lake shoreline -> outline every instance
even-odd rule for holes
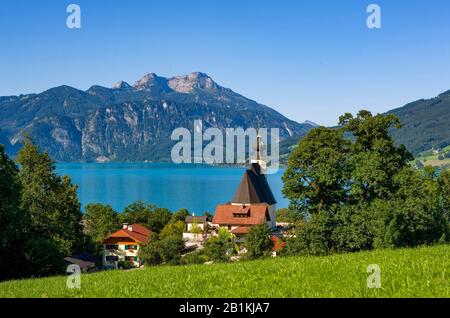
[[[68,175],[74,184],[78,184],[78,195],[83,209],[87,204],[94,203],[110,204],[117,211],[123,211],[125,207],[137,200],[167,208],[172,211],[177,211],[182,208],[188,209],[190,213],[201,215],[207,212],[213,214],[217,205],[225,203],[231,200],[245,170],[245,166],[216,166],[204,164],[184,164],[139,162],[79,163],[75,162],[65,163],[55,163],[56,172],[60,175]],[[280,168],[276,174],[266,175],[278,202],[278,208],[287,207],[288,203],[282,196],[281,191],[283,183],[281,179],[284,169]]]

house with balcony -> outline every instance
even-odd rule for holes
[[[144,245],[148,240],[151,231],[145,227],[139,224],[123,224],[123,228],[115,232],[110,235],[102,242],[103,246],[103,255],[102,262],[105,267],[113,268],[117,268],[120,261],[128,261],[133,267],[138,267],[142,265],[142,263],[138,256],[138,252],[142,245]]]

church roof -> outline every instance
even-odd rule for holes
[[[275,204],[276,201],[268,183],[265,175],[261,173],[261,166],[257,163],[252,163],[250,169],[246,170],[242,178],[239,186],[231,202],[233,203],[250,204],[266,203],[270,205]]]

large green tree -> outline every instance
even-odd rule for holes
[[[349,173],[347,156],[349,151],[350,142],[344,138],[342,130],[320,127],[309,132],[300,142],[298,147],[294,150],[289,159],[287,168],[283,177],[284,186],[283,193],[291,201],[291,209],[306,215],[317,213],[323,210],[329,210],[332,206],[341,204],[347,200],[347,189],[349,181]]]
[[[83,217],[85,224],[85,230],[86,234],[92,238],[95,242],[100,243],[109,235],[120,228],[120,224],[119,215],[110,205],[105,205],[98,203],[96,204],[88,204],[85,208],[85,212]]]
[[[19,277],[23,275],[21,272],[24,260],[23,250],[29,228],[29,219],[27,214],[20,206],[20,185],[17,179],[19,170],[13,161],[5,154],[3,145],[0,145],[0,280],[7,278]]]
[[[69,177],[61,177],[55,173],[55,168],[53,162],[47,153],[41,153],[37,147],[26,137],[22,148],[18,154],[17,160],[20,165],[20,170],[18,177],[21,187],[21,208],[29,213],[31,220],[31,232],[35,238],[53,240],[61,254],[65,255],[69,255],[78,249],[82,236],[82,229],[81,224],[82,214],[80,210],[80,204],[77,197],[77,186],[72,184]]]
[[[289,159],[288,165],[283,179],[285,184],[283,192],[291,201],[291,210],[301,213],[304,217],[297,225],[296,235],[289,239],[285,250],[289,253],[312,254],[317,255],[343,251],[355,251],[381,247],[398,247],[430,244],[449,239],[449,175],[445,171],[437,178],[434,169],[426,167],[421,172],[408,164],[413,158],[403,145],[397,145],[390,136],[389,132],[400,125],[398,118],[392,115],[373,115],[367,111],[361,111],[355,116],[347,113],[339,119],[340,127],[335,129],[319,128],[312,130],[300,143]]]
[[[180,210],[172,214],[170,222],[175,223],[173,222],[180,221],[185,222],[186,217],[189,215],[189,211],[186,209],[180,209]]]
[[[150,204],[146,204],[142,201],[138,201],[131,204],[125,208],[124,212],[120,215],[120,219],[122,223],[137,223],[141,224],[145,226],[154,232],[158,233],[170,222],[172,218],[172,214],[168,209],[164,208],[160,208],[154,205]]]
[[[173,236],[181,238],[183,237],[183,232],[187,231],[186,230],[186,226],[185,222],[179,220],[174,222],[170,222],[161,230],[160,234],[160,238],[163,239],[167,237]]]
[[[359,201],[360,203],[372,201],[376,198],[388,198],[395,190],[393,182],[394,175],[408,164],[413,158],[403,145],[396,145],[394,141],[389,134],[390,128],[401,128],[400,119],[394,115],[384,115],[378,114],[374,116],[368,111],[363,110],[358,113],[356,117],[348,113],[340,117],[339,123],[344,133],[348,133],[353,137],[348,158],[348,162],[351,168],[351,184],[350,193],[353,199]]]

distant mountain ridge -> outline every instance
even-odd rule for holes
[[[161,77],[153,73],[146,74],[133,85],[120,80],[110,88],[95,85],[84,91],[65,85],[53,88],[38,94],[0,97],[0,142],[5,144],[10,155],[17,151],[22,132],[26,131],[40,147],[58,161],[164,161],[169,159],[171,146],[175,143],[169,139],[174,128],[183,127],[193,130],[193,120],[202,119],[204,128],[215,127],[223,130],[228,127],[239,128],[260,127],[279,128],[281,140],[296,135],[304,135],[316,125],[310,122],[301,124],[289,119],[267,106],[258,103],[219,85],[205,73],[195,72],[187,75],[182,75],[169,78]]]
[[[450,145],[450,89],[434,98],[428,99],[422,99],[408,104],[400,108],[394,109],[388,112],[397,115],[400,119],[403,125],[402,129],[390,131],[393,137],[398,143],[403,144],[416,156],[422,152],[433,148],[440,149]]]
[[[47,151],[56,161],[165,161],[169,160],[170,150],[174,143],[170,139],[171,132],[178,127],[185,127],[191,130],[194,120],[202,118],[204,128],[215,127],[222,129],[227,127],[244,128],[261,126],[279,128],[281,137],[280,152],[284,161],[300,138],[317,125],[311,122],[298,123],[285,117],[268,106],[262,105],[218,84],[206,74],[198,72],[167,78],[151,73],[147,74],[132,85],[120,80],[110,88],[95,85],[84,91],[65,85],[49,89],[41,93],[0,97],[0,144],[4,144],[8,154],[14,155],[20,147],[19,141],[23,131],[27,131],[43,150]],[[425,151],[443,148],[450,145],[450,89],[434,98],[418,100],[388,112],[398,116],[404,126],[398,130],[394,129],[390,132],[396,141],[405,145],[416,156]]]
[[[416,157],[423,152],[433,149],[441,149],[450,145],[450,89],[434,98],[418,100],[387,112],[387,114],[393,114],[398,116],[403,126],[401,129],[391,129],[391,135],[397,143],[404,144],[409,151]],[[282,161],[286,161],[290,153],[299,141],[302,136],[294,135],[287,138],[280,143],[280,154],[282,154]]]

